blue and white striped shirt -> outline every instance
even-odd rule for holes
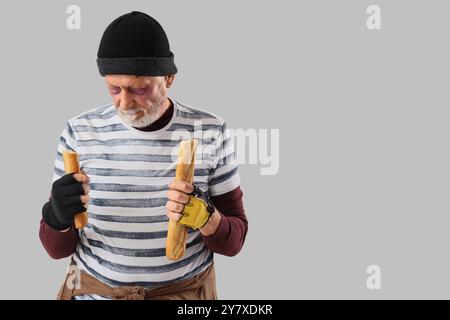
[[[87,111],[67,121],[60,138],[55,164],[54,181],[64,175],[62,156],[63,150],[73,150],[79,154],[80,166],[90,178],[89,222],[85,228],[79,231],[80,240],[73,257],[78,267],[111,286],[136,285],[148,288],[163,285],[194,276],[204,270],[212,263],[213,254],[203,243],[200,232],[188,229],[187,247],[184,257],[177,261],[169,261],[165,255],[165,247],[168,224],[165,207],[168,184],[174,179],[179,142],[185,139],[194,138],[198,140],[194,179],[194,183],[213,196],[231,191],[240,185],[233,141],[223,120],[213,114],[180,103],[171,98],[174,106],[173,116],[168,124],[160,130],[149,132],[138,130],[123,123],[116,113],[116,108],[111,104]]]

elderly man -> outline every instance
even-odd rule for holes
[[[242,202],[242,194],[233,144],[223,120],[211,113],[185,105],[168,96],[168,90],[172,86],[177,70],[167,37],[161,25],[147,14],[133,11],[114,20],[105,31],[100,42],[97,63],[114,103],[87,111],[67,121],[60,137],[50,198],[43,206],[39,233],[42,244],[50,256],[55,259],[72,256],[71,263],[80,274],[75,285],[70,285],[69,273],[58,295],[59,299],[217,299],[215,280],[213,253],[235,256],[242,247],[247,233],[248,225]],[[180,260],[172,261],[165,256],[165,247],[169,218],[183,223],[186,205],[191,199],[194,186],[204,197],[198,213],[205,217],[201,225],[188,225],[186,252]],[[193,184],[174,180],[177,158],[173,156],[185,134],[195,135],[198,143]],[[81,173],[65,174],[61,155],[66,149],[79,154]],[[74,215],[87,210],[90,219],[85,228],[78,230],[73,226]]]

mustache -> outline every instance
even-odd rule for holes
[[[134,107],[130,108],[126,110],[121,110],[119,107],[118,111],[123,114],[130,115],[135,115],[137,113],[141,111],[143,111],[143,109],[139,107]]]

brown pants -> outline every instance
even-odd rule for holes
[[[93,294],[108,297],[114,300],[216,300],[217,296],[215,278],[214,262],[206,270],[195,276],[172,284],[151,289],[147,289],[136,286],[111,287],[85,272],[81,271],[78,273],[79,279],[75,279],[75,276],[68,273],[64,282],[57,296],[57,300],[71,300],[74,296],[87,294],[91,295]],[[75,284],[74,282],[69,280],[75,280]]]

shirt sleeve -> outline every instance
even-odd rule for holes
[[[215,160],[212,171],[209,178],[209,194],[212,196],[217,196],[226,193],[235,189],[240,185],[240,178],[236,158],[236,154],[234,146],[234,140],[224,122],[222,126],[221,131],[216,141]]]
[[[248,229],[248,221],[246,216],[242,199],[243,197],[243,193],[239,187],[238,187],[231,191],[218,196],[210,197],[219,212],[221,216],[221,220],[217,230],[213,235],[207,236],[202,236],[205,244],[208,248],[214,252],[228,256],[234,256],[240,252],[244,244]]]
[[[42,244],[48,255],[54,259],[61,259],[72,255],[75,251],[78,241],[79,237],[77,229],[72,228],[66,232],[61,232],[53,229],[49,226],[41,219],[40,223],[39,234],[40,239]]]

